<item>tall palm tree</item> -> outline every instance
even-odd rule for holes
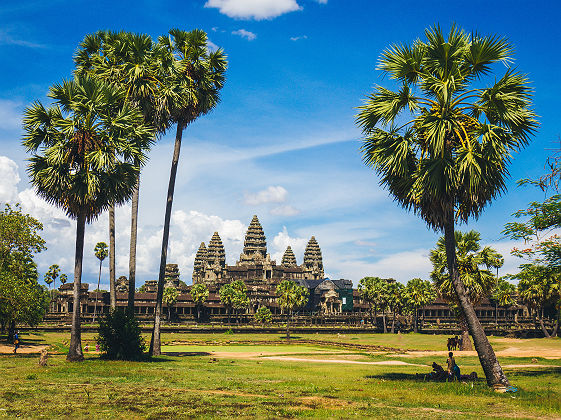
[[[53,289],[56,289],[56,279],[59,275],[60,271],[60,268],[58,264],[54,264],[50,266],[49,269],[47,273],[52,280],[53,284]]]
[[[287,311],[286,338],[290,341],[290,321],[292,317],[294,309],[305,306],[308,301],[309,292],[307,288],[300,286],[292,280],[283,280],[278,285],[276,289],[277,299],[279,306]]]
[[[142,116],[137,110],[127,105],[120,106],[124,92],[95,79],[79,76],[72,80],[50,87],[49,95],[54,101],[54,105],[47,108],[37,101],[25,111],[24,124],[25,134],[23,142],[28,151],[33,153],[28,168],[32,184],[39,195],[48,202],[65,210],[66,214],[77,221],[72,325],[70,346],[67,360],[74,361],[83,360],[81,345],[80,312],[80,295],[85,224],[94,220],[113,203],[120,204],[131,198],[139,169],[127,162],[135,158],[144,161],[143,151],[135,146],[137,137],[147,138],[152,136],[151,130],[144,126]]]
[[[188,32],[177,29],[171,29],[168,37],[159,37],[159,43],[167,53],[167,59],[165,63],[167,70],[166,86],[167,112],[170,121],[176,124],[176,134],[169,181],[163,230],[161,256],[156,301],[154,324],[150,347],[150,355],[161,355],[160,328],[164,285],[172,205],[183,131],[187,126],[197,118],[211,111],[218,103],[220,99],[219,93],[224,84],[227,65],[226,57],[221,48],[214,52],[210,52],[206,33],[201,30],[195,30]]]
[[[469,300],[472,305],[477,305],[484,298],[490,296],[497,283],[497,278],[490,270],[502,267],[504,260],[501,254],[490,247],[481,248],[480,243],[481,238],[479,232],[472,230],[467,232],[455,231],[455,249],[459,276],[464,286]],[[460,325],[462,332],[462,350],[472,350],[465,318],[459,308],[458,298],[448,272],[445,240],[442,236],[437,242],[436,248],[430,252],[430,258],[433,268],[431,275],[436,290],[439,296],[448,303],[459,316]]]
[[[94,34],[87,35],[82,42],[74,58],[76,65],[76,74],[87,75],[98,78],[126,90],[125,101],[139,108],[144,118],[145,124],[149,125],[155,129],[155,135],[165,132],[166,122],[162,117],[162,113],[159,109],[162,83],[159,49],[149,35],[123,32],[100,31]],[[136,269],[136,257],[138,222],[138,208],[140,184],[140,171],[131,202],[131,229],[129,253],[129,270],[128,309],[134,312],[134,301]],[[111,205],[109,215],[110,249],[110,292],[112,305],[114,308],[116,299],[115,284],[115,226],[114,205]],[[148,149],[153,139],[145,144],[138,144],[140,148]],[[140,168],[140,162],[133,163]]]
[[[436,296],[434,288],[430,282],[419,278],[415,278],[408,281],[404,291],[404,298],[408,307],[412,309],[414,314],[414,332],[418,333],[418,308],[433,302]]]
[[[97,302],[98,302],[100,282],[102,269],[102,264],[105,258],[108,256],[107,245],[105,242],[98,242],[94,249],[94,254],[100,262],[99,269],[98,281],[96,291],[96,297],[94,305],[93,323],[95,320],[97,309]]]
[[[505,183],[512,154],[526,145],[538,125],[531,107],[531,91],[526,77],[508,68],[502,77],[487,82],[484,77],[491,72],[493,63],[501,62],[508,65],[513,50],[507,40],[499,37],[468,34],[453,25],[447,37],[438,26],[425,30],[426,40],[417,40],[411,44],[393,45],[382,53],[378,68],[395,80],[398,86],[395,91],[378,86],[361,107],[357,119],[365,136],[362,151],[365,163],[374,168],[381,178],[381,182],[404,208],[415,211],[432,229],[444,232],[449,272],[489,385],[506,385],[508,382],[470,302],[458,272],[455,254],[454,233],[455,221],[466,222],[471,217],[477,218],[489,202],[506,190]]]

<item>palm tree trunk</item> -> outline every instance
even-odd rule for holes
[[[156,299],[156,304],[153,330],[152,334],[150,350],[149,352],[151,356],[161,355],[160,325],[161,323],[162,303],[165,275],[165,268],[167,260],[167,256],[171,215],[174,191],[178,162],[180,154],[182,135],[184,124],[178,123],[170,173],[163,232],[160,267]]]
[[[115,266],[115,206],[116,205],[112,204],[109,209],[109,240],[110,244],[109,249],[109,261],[110,283],[110,305],[113,310],[116,306],[116,300],[115,279],[116,279]]]
[[[386,318],[386,314],[385,309],[382,313],[383,329],[383,333],[385,334],[387,333]]]
[[[395,332],[395,320],[396,318],[395,309],[394,307],[393,314],[391,330],[391,333],[394,334]]]
[[[473,307],[467,296],[464,285],[459,276],[456,259],[454,227],[454,217],[453,210],[450,210],[444,227],[445,245],[446,249],[448,270],[459,301],[461,310],[467,322],[469,331],[471,333],[478,356],[489,386],[508,386],[509,382],[501,367],[480,323]]]
[[[286,339],[289,340],[290,340],[290,318],[291,312],[287,314],[287,318],[286,333]]]
[[[70,345],[67,357],[67,361],[82,361],[84,357],[82,352],[81,343],[80,305],[81,281],[85,227],[85,214],[79,214],[77,221],[75,259],[74,280],[73,303],[73,308]]]
[[[464,351],[471,351],[474,349],[473,348],[470,337],[469,332],[467,321],[464,316],[460,313],[459,318],[459,323],[461,331],[461,345],[459,349],[459,350]]]
[[[130,245],[129,254],[129,269],[128,292],[128,310],[134,313],[135,286],[136,264],[137,229],[138,217],[139,190],[140,184],[140,172],[137,177],[136,185],[132,196],[131,225]]]
[[[96,315],[97,305],[99,294],[100,281],[102,268],[102,261],[100,258],[100,264],[98,280],[96,292],[96,298],[94,304],[93,322],[95,323],[95,319]]]
[[[418,309],[416,306],[414,309],[414,333],[418,333]]]

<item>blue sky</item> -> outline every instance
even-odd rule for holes
[[[29,188],[25,170],[25,152],[20,145],[22,110],[34,100],[45,101],[49,86],[71,76],[75,48],[86,34],[102,29],[142,32],[155,38],[173,28],[206,30],[212,43],[224,49],[229,58],[229,68],[220,106],[185,130],[175,199],[169,262],[179,262],[183,280],[190,284],[193,256],[201,241],[207,241],[217,229],[225,243],[228,262],[233,264],[241,251],[245,230],[254,213],[262,222],[272,256],[278,260],[288,244],[292,246],[300,263],[307,239],[315,235],[323,251],[326,273],[333,278],[349,278],[356,282],[365,275],[391,276],[405,282],[416,275],[427,279],[430,268],[428,253],[439,237],[419,219],[399,208],[379,185],[376,176],[362,164],[359,152],[360,134],[354,123],[356,108],[374,84],[393,86],[375,67],[380,53],[392,43],[409,42],[422,35],[426,27],[438,23],[447,30],[454,21],[464,30],[506,36],[515,47],[514,66],[529,77],[535,90],[534,104],[542,124],[531,145],[514,158],[508,193],[493,203],[479,220],[468,225],[481,232],[484,243],[492,245],[507,256],[504,273],[514,271],[519,261],[507,255],[513,244],[500,234],[511,213],[544,195],[527,188],[516,188],[515,181],[523,177],[536,177],[543,173],[545,160],[559,145],[558,101],[561,91],[558,70],[561,66],[559,8],[556,2],[488,1],[467,3],[443,1],[415,2],[382,2],[351,0],[292,0],[96,1],[34,0],[0,5],[0,56],[2,60],[0,83],[0,202],[21,202],[24,208],[44,222],[48,249],[38,257],[40,272],[56,261],[70,276],[73,266],[74,226],[62,213],[39,200]],[[151,152],[150,162],[144,170],[141,191],[139,259],[139,281],[156,278],[166,192],[174,133],[165,136]],[[97,241],[108,241],[105,215],[87,229],[84,281],[95,282],[97,265],[92,249]],[[128,275],[129,207],[125,206],[117,210],[117,275]],[[494,69],[499,77],[506,69],[502,64]]]

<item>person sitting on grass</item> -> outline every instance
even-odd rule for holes
[[[450,379],[454,380],[455,379],[460,380],[460,369],[456,363],[452,352],[449,352],[448,355],[449,356],[447,360],[447,370],[449,378]]]

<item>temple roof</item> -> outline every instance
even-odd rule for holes
[[[304,257],[304,266],[312,266],[316,263],[318,267],[323,267],[321,250],[314,236],[312,236],[307,245],[305,250]]]
[[[207,253],[208,255],[207,249],[204,242],[202,242],[196,254],[194,262],[194,272],[198,272],[204,268],[204,264],[207,259]]]
[[[207,250],[207,264],[212,265],[217,264],[222,267],[225,267],[225,252],[224,247],[218,232],[214,232],[214,233],[208,245]]]
[[[264,232],[260,223],[257,216],[254,215],[247,230],[244,243],[243,254],[250,256],[256,254],[260,254],[264,259],[267,254],[267,249],[266,238]]]
[[[282,260],[281,265],[287,267],[293,267],[297,266],[297,262],[294,254],[290,246],[288,246],[282,258]]]

